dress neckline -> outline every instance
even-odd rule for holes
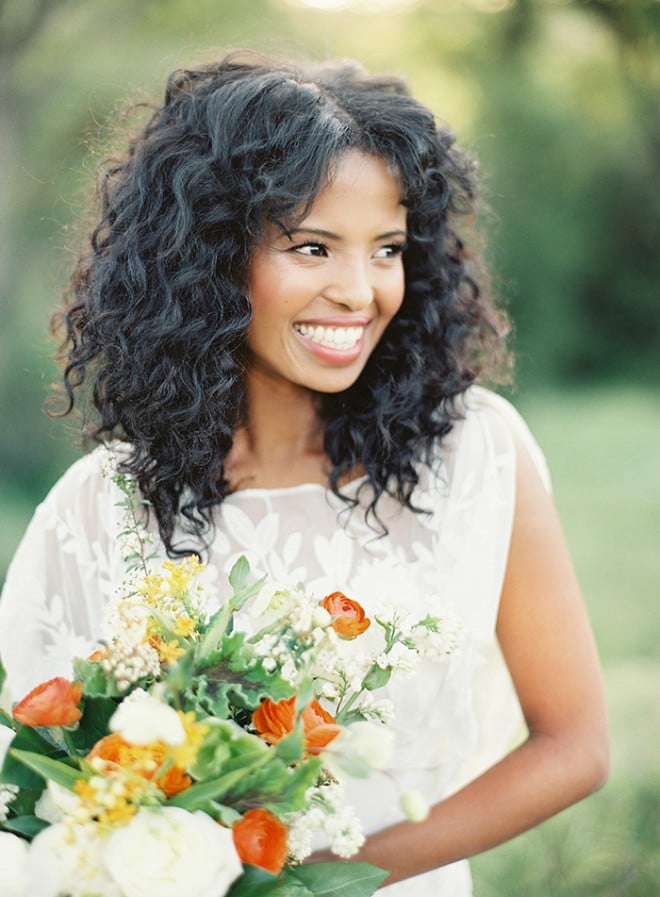
[[[275,487],[246,487],[230,493],[226,496],[225,501],[240,496],[260,498],[281,496],[298,494],[308,492],[319,492],[331,496],[335,495],[327,485],[315,482],[306,482],[289,486]],[[364,474],[359,477],[348,481],[342,488],[347,491],[352,491],[368,480],[368,474]]]

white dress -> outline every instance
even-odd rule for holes
[[[414,678],[390,685],[388,696],[394,702],[397,745],[394,765],[401,785],[418,788],[432,802],[454,791],[505,753],[520,723],[519,709],[493,634],[507,558],[514,509],[516,457],[512,435],[516,430],[527,444],[546,483],[547,474],[541,454],[520,417],[505,400],[475,386],[465,396],[466,414],[439,448],[437,463],[423,470],[415,501],[432,513],[416,515],[385,496],[378,508],[389,533],[378,539],[358,508],[348,514],[344,503],[317,483],[274,489],[246,489],[229,496],[217,512],[217,530],[205,576],[222,597],[229,569],[240,554],[246,555],[255,574],[267,573],[272,582],[287,584],[303,582],[318,598],[338,589],[360,601],[367,611],[386,594],[416,615],[449,613],[462,619],[466,635],[463,646],[443,668],[428,663]],[[12,561],[0,604],[0,655],[8,671],[7,688],[16,701],[36,684],[55,675],[69,675],[71,657],[88,655],[102,634],[104,606],[125,572],[117,541],[119,518],[117,487],[100,473],[102,452],[96,451],[73,464],[38,508]],[[396,789],[382,776],[350,784],[349,797],[368,833],[402,819]],[[382,890],[389,897],[470,897],[472,891],[468,863],[462,861]]]

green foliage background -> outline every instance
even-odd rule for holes
[[[131,100],[160,97],[168,71],[238,46],[315,59],[352,55],[373,70],[406,75],[415,90],[481,159],[489,209],[485,228],[499,290],[513,317],[518,365],[514,400],[527,416],[548,455],[555,479],[556,493],[603,655],[614,730],[615,767],[611,785],[587,803],[475,862],[478,897],[659,895],[657,858],[660,767],[651,748],[660,731],[657,698],[650,683],[658,680],[658,502],[660,317],[658,313],[660,202],[659,3],[654,0],[345,0],[341,8],[323,0],[0,0],[0,412],[0,579],[36,502],[77,453],[75,424],[50,421],[39,412],[50,382],[58,377],[46,321],[57,304],[85,230],[80,221],[98,160],[124,126],[118,112]]]

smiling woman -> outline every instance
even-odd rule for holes
[[[317,631],[300,621],[320,617],[347,659],[342,688],[357,680],[370,693],[359,707],[349,698],[341,713],[387,723],[397,742],[390,775],[353,782],[347,792],[368,836],[357,857],[391,872],[385,884],[392,897],[471,897],[468,857],[505,841],[597,788],[607,772],[607,731],[596,651],[552,501],[542,455],[522,420],[507,402],[482,386],[506,366],[506,320],[497,310],[470,233],[477,207],[476,166],[399,78],[370,76],[354,62],[310,66],[240,53],[171,75],[163,102],[101,178],[99,221],[76,267],[62,313],[65,414],[78,404],[89,413],[91,437],[111,445],[122,460],[119,478],[106,478],[101,448],[73,465],[38,509],[12,565],[0,605],[0,647],[12,690],[19,695],[41,680],[67,674],[72,654],[85,656],[104,635],[101,619],[126,571],[117,535],[128,482],[149,511],[139,538],[152,539],[155,554],[205,554],[205,575],[224,616],[235,594],[221,585],[241,555],[267,583],[245,614],[277,616],[282,594],[296,595],[294,652]],[[327,706],[340,687],[320,662],[300,703],[290,690],[235,715],[272,742],[278,757],[289,757],[292,743],[326,764],[315,788],[303,790],[312,815],[319,789],[329,784],[339,729]],[[386,644],[367,671],[354,642],[369,643],[380,632]],[[392,670],[409,671],[412,645],[422,658],[412,681],[389,681]],[[250,678],[254,657],[247,651],[227,675]],[[508,754],[522,709],[529,737]],[[287,659],[274,646],[269,669],[285,678]],[[301,856],[317,862],[303,824]],[[328,833],[339,855],[343,831]],[[227,817],[208,799],[208,810],[224,823]],[[402,806],[394,780],[409,794]],[[427,816],[419,795],[434,804]]]
[[[338,392],[353,385],[402,302],[404,294],[403,252],[406,236],[406,210],[401,201],[401,185],[382,159],[351,151],[340,157],[326,187],[319,193],[305,215],[290,228],[271,224],[256,248],[249,266],[248,287],[253,314],[248,339],[250,362],[249,383],[253,383],[258,373],[287,384],[322,392]]]

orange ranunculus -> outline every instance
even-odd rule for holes
[[[340,637],[348,639],[354,638],[363,633],[370,626],[371,620],[365,616],[365,611],[359,603],[347,597],[341,592],[337,591],[326,596],[319,604],[335,618],[331,625]]]
[[[276,702],[265,698],[252,716],[252,722],[258,733],[270,744],[277,744],[281,739],[294,730],[296,723],[296,695]]]
[[[88,656],[87,660],[90,662],[100,662],[108,658],[109,654],[108,648],[105,646],[96,649]]]
[[[82,714],[78,705],[82,696],[82,683],[73,683],[62,677],[55,677],[35,687],[14,707],[12,712],[14,717],[18,722],[30,727],[43,726],[68,726],[78,721]]]
[[[156,742],[146,745],[134,745],[127,743],[117,732],[99,739],[87,756],[88,762],[95,758],[100,758],[109,764],[121,767],[154,783],[168,798],[190,787],[192,780],[179,765],[170,765],[157,776],[158,770],[164,765],[169,748],[162,742]]]
[[[295,729],[296,721],[296,695],[276,702],[266,698],[253,714],[252,721],[259,734],[270,744],[275,744]],[[312,754],[318,754],[334,738],[339,734],[341,728],[330,714],[324,710],[317,700],[313,699],[305,708],[301,714],[306,750]]]
[[[278,818],[263,808],[255,808],[247,811],[242,818],[233,825],[232,830],[235,847],[242,862],[259,867],[276,875],[281,872],[288,854],[287,839],[287,828]]]
[[[334,718],[323,708],[317,700],[313,699],[305,708],[302,713],[302,719],[306,750],[311,754],[317,755],[341,732],[341,726],[335,722]]]

